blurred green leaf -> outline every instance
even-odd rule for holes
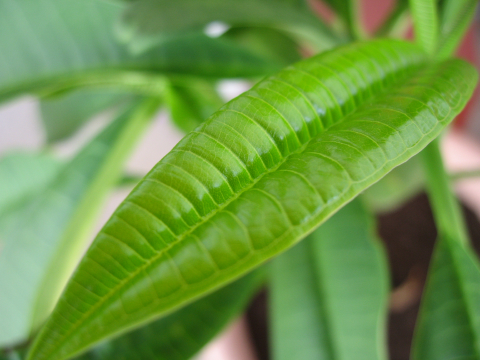
[[[69,162],[65,164],[55,177],[28,202],[8,215],[0,219],[0,235],[3,240],[3,246],[0,252],[0,288],[2,292],[0,299],[0,346],[9,345],[22,341],[45,320],[52,308],[80,256],[102,203],[108,192],[118,180],[124,161],[158,105],[158,100],[145,100],[144,102],[126,112],[104,130],[86,146]]]
[[[452,59],[441,63],[430,63],[420,47],[408,42],[388,40],[351,44],[299,62],[257,83],[253,88],[229,102],[186,137],[150,171],[118,208],[100,232],[83,259],[50,318],[35,341],[29,356],[31,360],[54,360],[69,357],[103,339],[153,320],[201,295],[231,281],[295,244],[364,190],[420,151],[440,133],[463,107],[473,92],[477,77],[476,70],[466,62]]]
[[[415,333],[412,360],[462,359],[480,359],[480,269],[478,261],[472,249],[464,246],[455,239],[447,237],[441,237],[435,248],[432,260]]]
[[[340,360],[387,359],[385,335],[389,287],[387,262],[381,245],[375,233],[374,219],[365,210],[359,200],[354,200],[295,247],[273,261],[271,277],[271,322],[274,360],[300,359],[305,360]]]
[[[213,83],[205,80],[191,78],[182,82],[171,82],[165,95],[165,101],[170,112],[170,116],[173,122],[182,130],[187,133],[193,130],[198,126],[214,112],[224,104],[224,102],[217,92]]]
[[[424,174],[422,170],[422,165],[417,156],[413,158],[393,170],[378,182],[367,189],[362,193],[362,198],[373,212],[386,212],[394,210],[406,202],[424,189],[425,181]]]
[[[427,53],[432,54],[436,48],[438,40],[439,26],[438,21],[437,0],[409,0],[410,8],[412,14],[414,25],[415,38],[417,42]]]
[[[188,360],[200,350],[236,316],[240,314],[265,278],[263,269],[258,269],[229,285],[188,305],[181,309],[153,323],[99,346],[88,353],[76,359],[78,360]]]
[[[222,77],[240,77],[261,76],[276,69],[277,65],[260,58],[225,40],[210,38],[202,34],[188,34],[165,37],[160,44],[146,53],[132,54],[125,45],[119,44],[114,37],[113,29],[124,6],[112,2],[93,0],[72,1],[68,0],[1,0],[0,5],[0,46],[2,53],[0,60],[0,100],[7,99],[25,92],[47,95],[79,86],[109,86],[146,93],[157,93],[162,90],[163,81],[158,82],[158,77],[162,74],[189,74],[197,76]]]
[[[477,0],[446,0],[443,1],[440,13],[440,37],[438,53],[438,57],[442,59],[450,57],[458,47],[473,19],[478,2]]]
[[[344,23],[346,28],[349,35],[352,39],[358,39],[364,37],[364,31],[362,28],[360,20],[361,20],[361,16],[359,0],[324,0],[339,17]]]
[[[38,153],[13,152],[0,158],[0,217],[6,209],[26,200],[47,185],[56,175],[61,167],[61,162],[48,154]],[[3,242],[0,237],[0,244]]]
[[[305,1],[277,0],[245,0],[241,1],[233,0],[179,0],[175,1],[163,0],[138,0],[131,2],[124,13],[120,36],[124,41],[136,44],[143,42],[148,46],[156,43],[156,39],[160,39],[166,34],[195,30],[201,30],[210,23],[217,21],[233,26],[273,27],[285,30],[297,35],[304,35],[318,44],[318,48],[327,49],[337,44],[339,40],[333,32],[310,10]]]
[[[230,29],[222,36],[239,44],[251,51],[267,59],[271,59],[275,62],[286,66],[302,59],[299,50],[299,44],[290,36],[288,34],[276,29],[271,28],[249,27],[235,27]]]
[[[87,121],[100,112],[117,105],[131,101],[133,97],[128,95],[124,92],[104,90],[81,90],[58,97],[41,99],[40,106],[41,117],[46,130],[47,140],[49,143],[65,139],[70,136],[77,130]]]

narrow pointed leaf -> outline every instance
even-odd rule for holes
[[[26,339],[32,330],[36,329],[47,317],[80,256],[100,206],[108,191],[116,182],[129,151],[157,106],[159,100],[149,100],[119,117],[59,171],[58,175],[24,206],[15,209],[14,214],[1,218],[0,228],[3,244],[0,254],[0,286],[2,290],[0,300],[0,345],[9,345]]]
[[[436,49],[438,38],[439,27],[438,23],[437,4],[437,0],[409,0],[411,12],[413,17],[416,42],[427,52],[431,54]]]
[[[445,237],[441,237],[435,249],[420,312],[413,345],[413,360],[465,359],[480,359],[480,268],[479,263],[472,249],[463,245],[458,241]]]
[[[273,360],[286,360],[293,359],[312,360],[323,359],[327,360],[386,359],[386,341],[385,337],[389,286],[387,264],[383,250],[375,232],[374,219],[366,212],[359,200],[354,200],[294,248],[275,259],[272,265],[271,284],[271,314],[273,353]]]
[[[44,95],[82,85],[99,86],[114,85],[145,92],[155,90],[155,74],[170,73],[193,74],[197,76],[230,77],[263,75],[275,69],[272,64],[225,40],[210,38],[202,34],[190,34],[166,37],[163,42],[150,51],[142,54],[132,54],[125,44],[119,44],[114,35],[114,26],[124,6],[110,2],[94,0],[77,1],[63,0],[1,0],[0,5],[0,46],[2,53],[0,60],[0,100],[15,96],[23,92],[39,92]]]
[[[354,39],[363,37],[363,30],[360,23],[360,17],[361,17],[359,0],[324,0],[335,12],[344,23],[350,37]]]
[[[238,316],[265,278],[263,269],[258,269],[229,285],[161,319],[109,342],[101,345],[77,359],[80,360],[188,360],[200,350],[231,321],[233,317]]]
[[[443,4],[440,15],[440,36],[438,52],[438,57],[442,59],[450,57],[455,51],[459,45],[465,33],[473,20],[478,1],[474,0],[445,0]]]
[[[151,170],[120,206],[98,235],[73,276],[54,312],[38,337],[30,353],[30,359],[63,359],[89,347],[96,342],[147,322],[232,280],[299,241],[359,193],[422,149],[435,138],[464,106],[475,86],[477,75],[473,67],[460,60],[451,60],[438,64],[426,62],[424,53],[414,44],[398,41],[384,40],[350,45],[302,61],[260,82],[250,90],[226,104],[198,128],[189,134]]]

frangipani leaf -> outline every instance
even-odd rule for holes
[[[471,23],[474,16],[478,1],[474,0],[444,0],[442,6],[440,13],[440,38],[438,52],[438,57],[442,59],[450,57],[459,45],[464,35]]]
[[[77,269],[53,313],[34,343],[29,360],[61,359],[74,355],[103,339],[139,326],[231,281],[298,242],[344,205],[391,170],[417,153],[436,137],[463,107],[473,91],[477,76],[473,67],[460,60],[431,63],[416,45],[394,39],[353,44],[304,60],[260,82],[250,90],[225,105],[185,138],[151,170],[120,206],[98,235]]]
[[[425,180],[421,162],[417,157],[413,157],[408,161],[393,170],[378,182],[367,189],[362,193],[362,199],[371,210],[375,212],[388,212],[398,208],[414,196],[422,191],[425,184]]]
[[[128,102],[134,97],[124,92],[104,89],[88,90],[83,89],[62,96],[51,98],[45,98],[40,101],[40,110],[42,121],[45,127],[47,139],[49,143],[62,140],[71,135],[95,115],[113,106]]]
[[[2,53],[0,60],[0,101],[25,92],[47,95],[54,92],[67,90],[77,86],[114,86],[142,92],[157,92],[162,89],[162,83],[157,84],[158,76],[165,73],[190,74],[198,76],[228,77],[260,76],[279,68],[273,64],[223,39],[214,39],[200,33],[166,37],[158,46],[145,53],[135,55],[129,52],[126,45],[117,42],[114,35],[114,26],[124,6],[106,1],[90,0],[78,1],[62,0],[1,0],[0,5],[0,46]]]
[[[265,278],[263,269],[260,268],[227,286],[159,320],[111,341],[101,345],[76,360],[186,360],[190,359],[231,321],[233,317],[238,316]]]
[[[158,100],[146,100],[139,105],[131,109],[117,119],[81,150],[79,154],[61,168],[56,176],[29,201],[19,208],[15,208],[13,214],[3,215],[0,219],[0,233],[2,237],[2,248],[0,252],[0,346],[9,345],[25,340],[45,319],[52,309],[61,291],[86,245],[86,241],[99,209],[108,192],[116,183],[120,176],[124,161],[158,105]]]
[[[26,200],[44,187],[53,179],[61,166],[61,162],[56,159],[53,156],[46,154],[18,152],[14,152],[3,156],[0,160],[0,215],[7,209],[12,206]],[[2,242],[0,235],[0,243]]]
[[[363,30],[360,23],[360,0],[325,0],[325,1],[344,23],[349,35],[354,39],[363,37]]]
[[[130,2],[124,13],[120,35],[122,39],[135,45],[147,47],[159,42],[157,41],[167,34],[196,30],[201,30],[208,24],[216,21],[225,23],[231,26],[270,27],[284,30],[308,40],[313,40],[320,50],[328,49],[338,43],[339,39],[309,8],[306,1],[270,0],[205,0],[201,1],[193,0],[178,0],[174,2],[167,0],[139,0]]]
[[[285,66],[289,65],[302,59],[300,52],[300,46],[291,35],[276,29],[271,28],[247,27],[236,27],[228,30],[222,37],[235,42],[246,48],[250,51],[258,54],[267,59],[272,59],[272,61],[277,62]]]
[[[439,30],[437,4],[437,0],[409,0],[412,15],[414,23],[415,38],[418,44],[431,55],[435,50],[437,45]]]
[[[187,133],[195,129],[225,102],[218,93],[213,83],[206,80],[196,79],[185,79],[185,81],[179,82],[171,82],[168,87],[165,96],[165,101],[170,113],[170,117],[177,127]]]
[[[373,217],[368,214],[357,199],[342,209],[299,244],[273,261],[272,266],[270,295],[271,303],[272,346],[274,360],[300,359],[305,360],[361,360],[366,359],[377,360],[386,359],[386,324],[389,287],[387,263],[382,247],[376,235]]]
[[[475,254],[471,248],[463,245],[460,241],[446,237],[440,237],[434,252],[421,307],[413,344],[413,352],[412,359],[417,360],[463,359],[476,359],[480,357],[480,266]]]

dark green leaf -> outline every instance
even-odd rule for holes
[[[182,130],[187,133],[193,130],[199,125],[224,103],[217,92],[214,85],[210,81],[195,79],[189,79],[181,83],[171,83],[166,93],[165,100],[169,109],[171,118],[176,125]]]
[[[118,179],[124,162],[130,150],[158,105],[158,100],[148,100],[121,116],[103,131],[74,158],[62,168],[51,182],[26,204],[7,216],[2,216],[0,223],[0,232],[3,239],[3,246],[0,252],[0,288],[2,292],[0,299],[0,346],[12,344],[23,340],[44,321],[51,310],[82,252],[98,211],[109,189],[113,187]]]
[[[445,237],[441,237],[434,252],[414,339],[412,359],[417,360],[462,359],[480,359],[480,267],[473,250],[462,245],[458,240]]]
[[[310,10],[303,1],[273,0],[245,0],[241,1],[233,0],[179,0],[175,1],[163,0],[138,0],[131,3],[123,15],[122,38],[135,44],[143,41],[148,45],[155,43],[166,34],[191,30],[201,30],[208,24],[215,21],[220,21],[229,25],[236,26],[274,27],[284,29],[313,41],[317,44],[319,49],[327,49],[338,43],[338,39]]]
[[[251,273],[231,284],[153,323],[99,346],[77,360],[188,360],[194,355],[205,345],[236,316],[241,312],[264,279],[264,272],[260,269]]]
[[[385,337],[388,295],[389,289],[386,260],[380,243],[376,237],[373,218],[367,214],[359,201],[355,200],[340,211],[308,237],[292,249],[275,259],[272,265],[271,300],[271,317],[273,348],[273,360],[301,359],[306,360],[341,360],[386,359],[386,341]]]
[[[256,53],[267,59],[271,59],[275,62],[286,66],[301,59],[301,56],[299,50],[299,45],[292,37],[285,33],[276,29],[268,28],[236,27],[227,31],[223,36],[224,37],[241,45],[254,53]]]
[[[363,37],[363,30],[360,23],[360,5],[358,0],[324,0],[336,13],[345,25],[348,32],[351,38],[355,39]]]
[[[86,254],[52,315],[35,342],[30,355],[30,360],[63,359],[89,347],[97,341],[149,321],[221,285],[231,281],[296,243],[358,194],[421,150],[440,133],[463,107],[472,93],[477,77],[475,68],[459,59],[438,63],[428,63],[424,54],[414,43],[388,40],[353,44],[304,60],[260,82],[250,90],[226,104],[193,132],[187,135],[136,187],[106,224]]]
[[[18,95],[24,92],[37,92],[43,95],[47,95],[53,92],[67,90],[79,85],[102,86],[114,86],[142,92],[152,92],[157,93],[163,89],[163,82],[158,80],[159,74],[168,73],[192,74],[198,76],[229,77],[265,75],[275,69],[274,65],[224,40],[210,38],[202,34],[190,34],[165,37],[159,45],[150,51],[142,54],[131,54],[126,46],[117,43],[113,33],[113,28],[123,7],[112,2],[93,0],[76,1],[64,0],[1,0],[0,5],[0,46],[2,53],[0,60],[0,100]]]

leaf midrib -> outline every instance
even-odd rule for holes
[[[350,113],[344,114],[342,120],[330,125],[311,138],[300,147],[283,157],[283,158],[278,164],[262,173],[248,185],[239,191],[217,208],[206,215],[197,223],[171,243],[156,254],[121,281],[114,287],[85,313],[80,318],[66,333],[58,344],[64,343],[77,329],[81,327],[90,314],[92,314],[102,306],[121,289],[123,288],[146,269],[168,253],[169,250],[179,243],[198,228],[206,223],[218,213],[225,209],[229,205],[254,186],[262,179],[269,174],[274,172],[292,156],[302,152],[315,138],[325,132],[331,127],[344,121],[346,117],[354,113],[369,103],[373,102],[393,87],[400,86],[407,81],[409,77],[405,77],[386,87],[362,104],[353,109]],[[396,159],[411,148],[406,147],[406,150],[394,158],[386,161],[388,163]],[[420,72],[425,65],[420,65],[410,75]],[[46,354],[50,355],[58,351],[60,345],[55,348]],[[366,179],[369,179],[382,169],[378,169]],[[142,180],[135,188],[139,187],[145,180]],[[350,179],[351,184],[357,182]],[[103,228],[98,234],[104,233]],[[435,131],[435,127],[430,132]],[[392,72],[398,71],[398,68]],[[126,201],[125,199],[120,206]],[[343,193],[338,196],[345,195]],[[326,205],[329,205],[327,200]]]

